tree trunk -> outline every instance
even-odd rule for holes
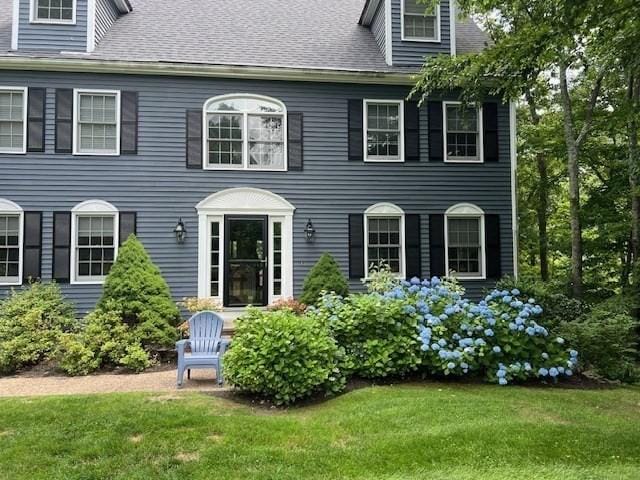
[[[547,221],[549,198],[549,187],[548,168],[546,156],[542,151],[536,154],[539,179],[538,200],[536,208],[538,226],[539,242],[540,276],[543,281],[549,281],[548,248],[548,236]],[[537,111],[536,102],[531,92],[527,92],[526,97],[533,125],[539,126],[541,118]]]
[[[567,150],[567,160],[569,180],[570,221],[571,231],[571,280],[573,297],[582,298],[583,290],[582,228],[581,223],[579,160],[579,154],[572,113],[572,108],[567,79],[567,65],[560,65],[560,94],[563,111],[565,141]]]
[[[628,125],[628,137],[629,141],[628,150],[629,172],[629,180],[632,204],[631,215],[632,236],[631,247],[633,261],[637,263],[640,250],[640,200],[639,183],[638,135],[638,126],[636,118],[640,97],[640,80],[630,74],[628,88],[628,98],[631,109],[631,113]]]
[[[539,237],[540,276],[543,281],[549,281],[548,250],[548,239],[547,222],[549,195],[549,184],[547,164],[545,155],[542,153],[537,153],[537,161],[538,173],[540,178],[537,210]]]

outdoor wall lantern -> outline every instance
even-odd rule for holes
[[[176,239],[179,244],[183,244],[185,242],[187,235],[187,231],[184,223],[182,219],[183,218],[180,218],[174,230],[174,233],[176,237]]]
[[[307,242],[311,242],[315,239],[314,238],[316,231],[311,220],[312,219],[309,219],[304,230]]]

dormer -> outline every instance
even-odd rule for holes
[[[420,67],[424,62],[424,58],[440,54],[455,55],[455,0],[441,0],[435,11],[430,14],[426,13],[426,5],[415,0],[368,0],[363,11],[360,21],[362,25],[370,28],[385,58],[388,65],[398,67]]]
[[[122,15],[131,12],[130,0],[13,0],[12,46],[12,50],[19,51],[37,52],[41,51],[50,52],[91,53],[114,22]]]

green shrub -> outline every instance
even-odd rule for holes
[[[332,292],[344,296],[348,294],[348,284],[337,263],[333,257],[328,253],[324,253],[310,271],[305,280],[303,286],[303,293],[300,299],[301,302],[308,305],[315,305],[321,296],[323,291]]]
[[[12,373],[17,369],[36,364],[43,360],[47,359],[56,347],[62,334],[73,330],[77,325],[74,315],[74,308],[72,304],[64,300],[59,287],[53,283],[44,284],[34,283],[24,289],[12,291],[8,298],[0,302],[0,372],[5,374]]]
[[[607,303],[595,307],[590,313],[586,314],[577,321],[564,323],[560,326],[562,334],[581,352],[581,363],[584,368],[608,379],[624,381],[633,381],[638,379],[638,372],[635,362],[635,357],[637,353],[637,324],[632,317],[623,312],[609,311],[611,304]]]
[[[369,269],[368,277],[362,280],[366,287],[369,293],[379,293],[381,294],[389,291],[400,284],[400,280],[396,273],[392,272],[389,266],[382,260],[378,265],[372,265]]]
[[[536,280],[506,278],[498,282],[496,289],[510,291],[516,289],[520,291],[524,301],[533,298],[535,303],[542,305],[545,308],[538,321],[552,332],[558,333],[558,329],[561,323],[576,320],[582,316],[587,310],[586,306],[580,301],[569,297],[563,291],[561,287],[552,283],[546,283]]]
[[[121,321],[136,329],[136,335],[148,351],[166,347],[172,347],[177,338],[177,326],[180,322],[179,309],[172,299],[170,290],[159,269],[153,263],[141,242],[132,234],[119,249],[117,259],[105,281],[103,294],[96,309],[105,312],[118,312],[121,316]]]
[[[59,366],[67,373],[71,375],[86,375],[102,367],[124,367],[134,371],[141,371],[151,365],[150,355],[142,347],[135,329],[123,323],[120,312],[95,310],[86,317],[84,329],[76,334],[68,334],[63,336],[56,354],[59,360]]]
[[[407,305],[403,300],[388,298],[374,294],[352,295],[344,299],[334,294],[325,295],[314,313],[329,325],[332,334],[340,347],[344,348],[350,366],[353,373],[366,378],[381,378],[389,376],[403,376],[417,369],[422,361],[417,337],[418,321],[417,316],[408,314]]]
[[[289,404],[317,392],[336,393],[344,388],[345,380],[338,367],[339,357],[339,350],[323,323],[311,318],[296,315],[290,311],[264,312],[251,308],[248,313],[237,321],[235,335],[230,349],[225,356],[226,379],[240,390],[265,397],[277,404]]]

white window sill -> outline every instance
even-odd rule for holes
[[[78,151],[73,153],[74,156],[120,156],[120,152],[84,152]]]
[[[22,284],[21,280],[17,277],[0,277],[0,286],[18,286],[22,285]]]
[[[455,278],[456,280],[463,281],[482,281],[487,280],[486,276],[479,276],[469,277],[456,275],[452,275],[452,278]]]
[[[432,39],[428,38],[424,38],[414,37],[416,38],[408,37],[402,37],[402,41],[405,42],[427,43],[441,43],[441,39],[439,38],[434,38]]]
[[[20,155],[24,155],[27,153],[25,149],[21,149],[17,150],[0,150],[0,154],[7,154]]]
[[[73,279],[70,283],[70,284],[75,285],[102,285],[105,283],[105,279],[99,280],[95,279],[91,280],[83,280]]]
[[[61,25],[74,26],[76,25],[76,21],[72,20],[59,20],[39,19],[35,19],[30,21],[30,24],[41,25]]]
[[[393,158],[366,158],[365,157],[364,162],[369,163],[403,163],[405,162],[404,158],[395,159]]]
[[[287,172],[287,169],[277,169],[269,168],[271,169],[261,168],[256,168],[234,167],[219,167],[206,165],[202,168],[205,170],[222,171],[236,171],[259,172]]]
[[[443,161],[446,163],[471,163],[480,164],[484,163],[484,159],[470,158],[447,158]]]

